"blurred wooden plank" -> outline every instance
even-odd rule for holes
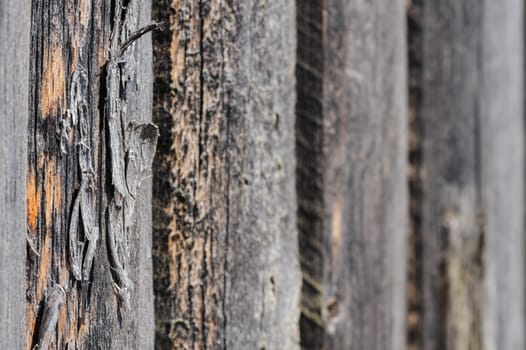
[[[524,166],[524,64],[524,24],[523,2],[519,0],[509,0],[498,3],[488,0],[484,2],[483,14],[484,26],[482,30],[483,36],[480,69],[482,81],[480,93],[480,143],[481,165],[481,200],[485,210],[484,216],[485,220],[484,229],[487,233],[485,257],[485,285],[484,335],[483,342],[488,348],[499,349],[522,349],[526,346],[525,339],[525,316],[523,311],[525,306],[524,279],[525,274],[524,267],[525,259],[524,248],[524,183],[525,179]]]
[[[524,305],[523,186],[524,177],[523,160],[523,72],[522,61],[523,5],[521,1],[509,0],[497,3],[490,1],[424,1],[416,1],[422,8],[420,46],[422,61],[409,64],[422,64],[420,91],[414,90],[421,100],[416,115],[421,125],[422,162],[421,167],[422,195],[421,222],[419,235],[422,242],[422,267],[422,321],[421,346],[426,349],[522,349],[524,345],[524,318],[522,310]]]
[[[297,68],[300,94],[297,107],[298,187],[299,204],[300,240],[304,278],[303,290],[302,345],[305,349],[341,349],[345,348],[368,349],[405,349],[405,272],[407,224],[406,142],[407,138],[405,5],[403,1],[367,2],[332,0],[312,10],[322,11],[322,46],[315,21],[316,15],[305,13],[303,29],[311,34],[298,49],[300,63]],[[323,86],[317,96],[316,91],[318,76],[322,76]],[[321,69],[317,58],[317,50],[323,50]],[[312,329],[324,335],[312,336]],[[321,111],[315,109],[320,100]],[[309,164],[310,158],[317,163]]]

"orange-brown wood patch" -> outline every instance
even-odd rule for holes
[[[52,116],[63,103],[65,99],[65,87],[66,75],[64,66],[62,50],[58,43],[52,46],[44,55],[44,70],[42,80],[40,100],[40,107],[43,117]]]

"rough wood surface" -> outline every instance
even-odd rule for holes
[[[298,326],[300,285],[296,225],[294,138],[294,58],[295,46],[294,3],[286,1],[203,1],[160,1],[154,5],[155,19],[167,23],[168,29],[155,35],[155,121],[160,125],[161,137],[154,175],[154,259],[157,325],[157,348],[162,349],[293,349],[299,346]]]
[[[418,93],[421,99],[416,115],[422,128],[422,158],[421,169],[422,199],[421,223],[418,234],[422,240],[422,314],[421,346],[425,349],[524,349],[524,312],[524,296],[523,181],[523,71],[522,60],[523,6],[521,1],[508,0],[497,3],[490,1],[420,1],[421,41],[413,44],[420,45],[422,74]]]
[[[28,87],[30,36],[30,0],[9,0],[0,2],[0,198],[0,321],[0,349],[22,349],[24,342],[24,283],[25,247],[27,229],[26,216],[26,184],[25,180],[27,169],[27,135],[28,107]]]
[[[299,96],[297,111],[298,156],[314,159],[313,165],[305,159],[298,162],[298,179],[300,242],[303,272],[302,345],[304,349],[405,349],[405,260],[407,223],[406,144],[406,70],[405,5],[403,1],[353,2],[333,0],[322,3],[312,2],[300,12],[306,18],[299,18],[298,74]]]
[[[133,33],[150,22],[150,1],[34,0],[32,4],[30,87],[29,138],[29,168],[27,176],[28,206],[27,220],[28,234],[26,273],[26,349],[48,347],[55,349],[152,349],[154,336],[151,248],[151,182],[148,178],[148,157],[152,157],[152,142],[156,137],[156,129],[146,124],[151,118],[152,95],[151,42],[146,35],[126,48],[122,47]],[[118,164],[125,166],[125,175],[118,172]]]

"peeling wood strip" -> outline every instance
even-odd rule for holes
[[[52,335],[53,337],[58,320],[60,308],[64,300],[65,292],[64,288],[57,284],[51,288],[45,300],[44,309],[39,329],[38,338],[39,339],[37,345],[32,349],[37,350],[49,349]]]
[[[88,94],[88,73],[81,63],[78,63],[72,77],[70,95],[70,107],[67,111],[66,117],[62,121],[62,131],[60,143],[60,147],[63,154],[67,154],[66,143],[70,142],[68,135],[72,126],[78,128],[79,141],[76,146],[81,180],[81,184],[76,196],[71,214],[69,233],[69,241],[70,267],[76,280],[85,280],[89,278],[93,258],[98,238],[93,239],[93,233],[95,229],[95,217],[94,213],[95,205],[92,153],[90,145],[91,114],[85,99]],[[82,226],[84,237],[81,239],[79,230]],[[87,255],[83,256],[86,245],[88,248]],[[78,225],[81,219],[83,225]]]
[[[129,309],[130,292],[132,285],[127,272],[129,257],[129,232],[134,226],[135,202],[138,189],[145,173],[150,170],[159,134],[157,126],[151,123],[138,123],[132,120],[128,121],[126,97],[122,96],[120,87],[125,84],[125,78],[122,74],[122,66],[126,65],[126,58],[121,56],[131,44],[145,34],[160,27],[160,23],[152,23],[134,32],[120,45],[120,39],[123,35],[121,17],[125,12],[120,1],[116,2],[114,27],[111,36],[110,59],[106,64],[107,74],[107,119],[110,139],[109,148],[111,163],[111,177],[115,192],[108,208],[108,247],[113,266],[113,274],[116,278],[114,288],[125,308]]]
[[[120,47],[119,56],[122,56],[125,50],[132,44],[142,36],[152,31],[157,30],[161,30],[162,28],[163,23],[152,22],[152,23],[132,33]]]
[[[126,196],[124,156],[123,134],[121,120],[121,115],[123,107],[119,95],[119,82],[118,63],[114,61],[110,61],[107,65],[107,72],[108,76],[107,81],[107,87],[108,91],[107,95],[108,113],[108,122],[110,141],[111,175],[112,183],[118,193],[122,196]]]
[[[79,241],[78,236],[78,231],[80,219],[80,196],[78,193],[71,212],[71,217],[69,229],[69,258],[70,268],[76,280],[81,280],[82,262],[83,242]]]
[[[122,210],[114,201],[109,205],[108,212],[108,225],[107,229],[108,235],[108,249],[110,254],[110,258],[112,266],[112,271],[115,276],[114,289],[126,309],[130,310],[130,290],[132,286],[132,283],[129,278],[126,269],[127,257],[127,249],[122,245],[126,243],[122,214]]]
[[[34,245],[34,243],[30,237],[29,236],[29,227],[27,232],[26,230],[26,239],[27,243],[31,250],[36,256],[40,257],[40,255]]]
[[[94,206],[94,197],[93,178],[91,174],[82,173],[81,187],[79,192],[80,200],[80,211],[83,224],[85,238],[88,241],[92,240],[92,232],[94,229],[94,216],[93,212]]]
[[[157,126],[152,123],[139,124],[132,120],[128,125],[126,135],[127,152],[126,176],[126,180],[128,192],[131,197],[135,198],[139,187],[144,175],[150,170],[155,153],[159,131]]]
[[[96,250],[96,246],[99,239],[99,231],[98,227],[93,227],[90,238],[88,244],[87,250],[85,254],[82,272],[82,281],[89,281],[90,277],[91,269]]]

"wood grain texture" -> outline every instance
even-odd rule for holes
[[[30,1],[9,0],[0,2],[0,172],[0,248],[0,320],[0,349],[22,349],[24,341],[24,275],[26,234],[27,230],[26,211],[26,199],[27,143],[23,141],[27,139],[29,63],[30,37]]]
[[[295,32],[293,3],[286,1],[204,1],[162,1],[154,4],[155,19],[168,24],[168,30],[155,34],[155,121],[160,125],[161,139],[154,173],[154,258],[157,324],[157,348],[162,349],[212,348],[217,349],[293,349],[298,347],[299,291],[300,285],[296,225],[294,138],[294,66]]]
[[[330,220],[325,232],[331,239],[331,253],[327,297],[336,299],[341,309],[328,321],[332,348],[393,349],[405,349],[405,271],[407,227],[407,186],[406,181],[407,127],[405,5],[403,1],[348,2],[330,0],[328,9],[325,96],[327,124],[326,149],[330,164],[327,168],[327,182],[331,186],[324,199]]]
[[[405,5],[403,1],[371,2],[331,0],[303,9],[306,18],[299,20],[299,36],[308,35],[298,48],[298,81],[305,80],[298,88],[299,96],[297,110],[298,156],[314,159],[313,165],[306,159],[298,162],[298,191],[300,207],[299,218],[301,237],[300,244],[303,270],[302,347],[306,349],[403,349],[405,345],[405,262],[407,222],[406,143],[407,138]],[[322,12],[308,17],[308,11]],[[317,56],[319,49],[323,51],[322,57]]]
[[[422,127],[422,220],[419,235],[422,240],[422,320],[421,347],[427,349],[524,349],[524,318],[522,310],[524,306],[523,183],[523,130],[522,1],[510,0],[496,4],[490,1],[439,1],[421,1],[421,75],[420,90],[421,104],[415,115]]]
[[[47,0],[32,2],[31,56],[30,69],[30,106],[29,131],[29,168],[27,174],[28,202],[28,260],[26,264],[26,303],[25,348],[30,349],[40,343],[55,349],[152,349],[154,345],[153,297],[151,255],[151,184],[146,173],[135,198],[135,210],[126,224],[126,232],[122,234],[129,258],[125,267],[132,284],[130,308],[126,309],[119,292],[118,269],[112,256],[108,224],[108,208],[116,199],[115,184],[117,174],[112,173],[116,152],[109,138],[116,129],[110,129],[110,118],[114,105],[119,114],[118,124],[126,154],[119,160],[127,165],[127,175],[131,175],[130,168],[142,154],[137,155],[128,134],[124,135],[130,124],[148,122],[151,118],[152,97],[151,42],[148,36],[140,38],[118,57],[114,54],[132,33],[150,22],[150,1],[91,1]],[[127,177],[128,192],[135,188],[135,180]]]

